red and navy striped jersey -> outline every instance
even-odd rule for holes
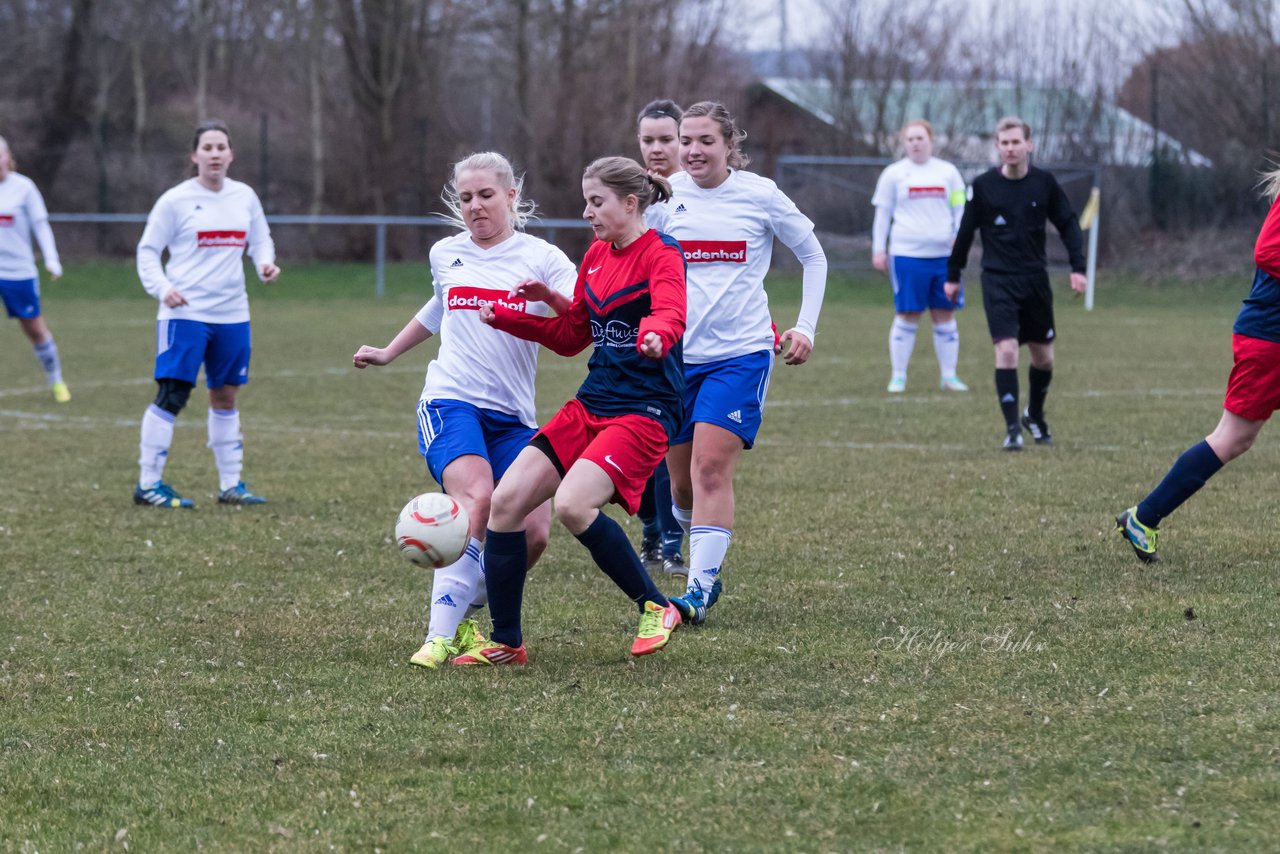
[[[674,239],[651,229],[620,251],[600,240],[592,244],[581,263],[571,305],[565,315],[549,318],[522,313],[496,305],[494,326],[519,337],[538,342],[561,355],[571,356],[594,344],[587,377],[575,395],[591,414],[605,417],[638,414],[657,420],[672,437],[682,422],[685,390],[682,341],[686,316],[685,261],[679,245]],[[664,357],[657,359],[646,358],[638,348],[650,331],[662,338]]]
[[[1280,197],[1273,202],[1255,244],[1255,256],[1256,271],[1252,288],[1234,325],[1233,332],[1241,335],[1280,343]]]

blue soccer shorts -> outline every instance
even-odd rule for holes
[[[746,449],[752,448],[761,424],[764,405],[774,360],[772,349],[708,363],[685,365],[686,394],[685,399],[685,420],[670,445],[692,442],[695,424],[699,422],[713,424],[740,436]]]
[[[417,410],[419,449],[433,478],[443,486],[443,471],[453,460],[465,455],[475,455],[488,460],[496,482],[510,466],[537,431],[513,415],[479,407],[466,402],[448,399],[420,400]]]
[[[212,388],[243,385],[248,382],[248,371],[251,349],[250,322],[222,324],[180,319],[166,319],[157,321],[157,352],[154,376],[156,380],[167,378],[180,380],[195,384],[202,362],[205,368],[207,387]]]
[[[41,310],[38,278],[22,280],[8,280],[0,279],[0,296],[1,297],[9,318],[30,319],[40,316]]]
[[[895,310],[898,314],[923,312],[926,308],[953,311],[964,307],[963,285],[954,303],[946,298],[945,287],[948,258],[917,258],[893,255],[889,268],[891,285],[893,289]]]

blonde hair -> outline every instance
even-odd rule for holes
[[[996,135],[1014,129],[1021,129],[1025,140],[1030,140],[1032,136],[1030,125],[1020,117],[1011,115],[1003,117],[998,120],[996,127]]]
[[[749,162],[749,158],[742,152],[741,144],[747,137],[747,133],[736,124],[736,120],[724,105],[714,101],[702,101],[691,106],[684,112],[683,119],[702,117],[707,117],[717,123],[728,148],[727,164],[730,168],[743,169]]]
[[[454,164],[451,177],[442,194],[442,198],[450,213],[448,219],[460,228],[466,229],[457,188],[457,184],[462,174],[468,171],[487,171],[495,175],[504,192],[514,188],[516,193],[508,212],[510,226],[516,230],[523,230],[531,218],[535,217],[536,203],[523,198],[523,178],[516,176],[510,163],[503,155],[495,152],[478,152],[470,155]]]
[[[584,170],[583,179],[594,178],[610,189],[620,199],[633,194],[639,202],[638,213],[642,213],[652,204],[666,201],[672,197],[672,189],[666,179],[647,171],[638,163],[630,158],[613,156],[600,158],[594,161]]]
[[[934,140],[934,132],[931,124],[927,119],[919,118],[909,120],[903,124],[900,130],[900,135],[905,136],[907,130],[911,127],[916,126],[920,126],[924,128],[930,140]]]
[[[3,136],[0,136],[0,153],[9,153],[10,162],[9,167],[11,171],[17,171],[17,164],[7,141]]]
[[[1258,186],[1264,196],[1270,200],[1274,200],[1280,196],[1280,167],[1270,171],[1261,173]]]

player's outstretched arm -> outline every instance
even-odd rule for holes
[[[363,345],[353,354],[353,366],[359,370],[371,365],[380,366],[389,364],[401,355],[431,337],[432,333],[415,318],[411,319],[396,337],[384,349]]]
[[[558,316],[566,313],[571,303],[571,299],[557,291],[544,282],[532,279],[526,279],[518,283],[510,292],[510,296],[522,298],[532,301],[540,301],[546,303]]]

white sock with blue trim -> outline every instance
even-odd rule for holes
[[[240,420],[238,409],[220,410],[210,408],[208,412],[208,447],[212,450],[219,478],[219,490],[224,491],[234,487],[240,482],[243,465],[243,445]]]
[[[47,383],[51,386],[63,382],[58,351],[52,335],[40,343],[33,345],[34,352],[41,365],[46,377]]]
[[[690,556],[687,593],[699,588],[709,597],[712,587],[721,574],[721,567],[732,538],[732,531],[718,526],[692,526],[690,533]]]
[[[891,362],[891,368],[893,376],[906,376],[910,359],[914,348],[918,324],[910,323],[895,315],[889,335],[889,347]]]
[[[163,472],[173,437],[176,416],[158,407],[153,402],[144,413],[141,424],[140,451],[139,464],[140,468],[139,486],[145,489],[152,487],[163,478]]]
[[[680,526],[687,538],[690,534],[692,514],[692,510],[681,508],[673,501],[672,506],[672,513],[674,518]]]
[[[959,340],[958,323],[953,319],[947,322],[934,324],[933,329],[934,348],[939,363],[941,379],[946,379],[956,376],[958,360]]]
[[[474,593],[476,587],[482,580],[479,563],[481,545],[477,539],[472,538],[461,558],[453,564],[434,571],[430,607],[429,624],[425,640],[440,637],[452,639],[456,633]]]

